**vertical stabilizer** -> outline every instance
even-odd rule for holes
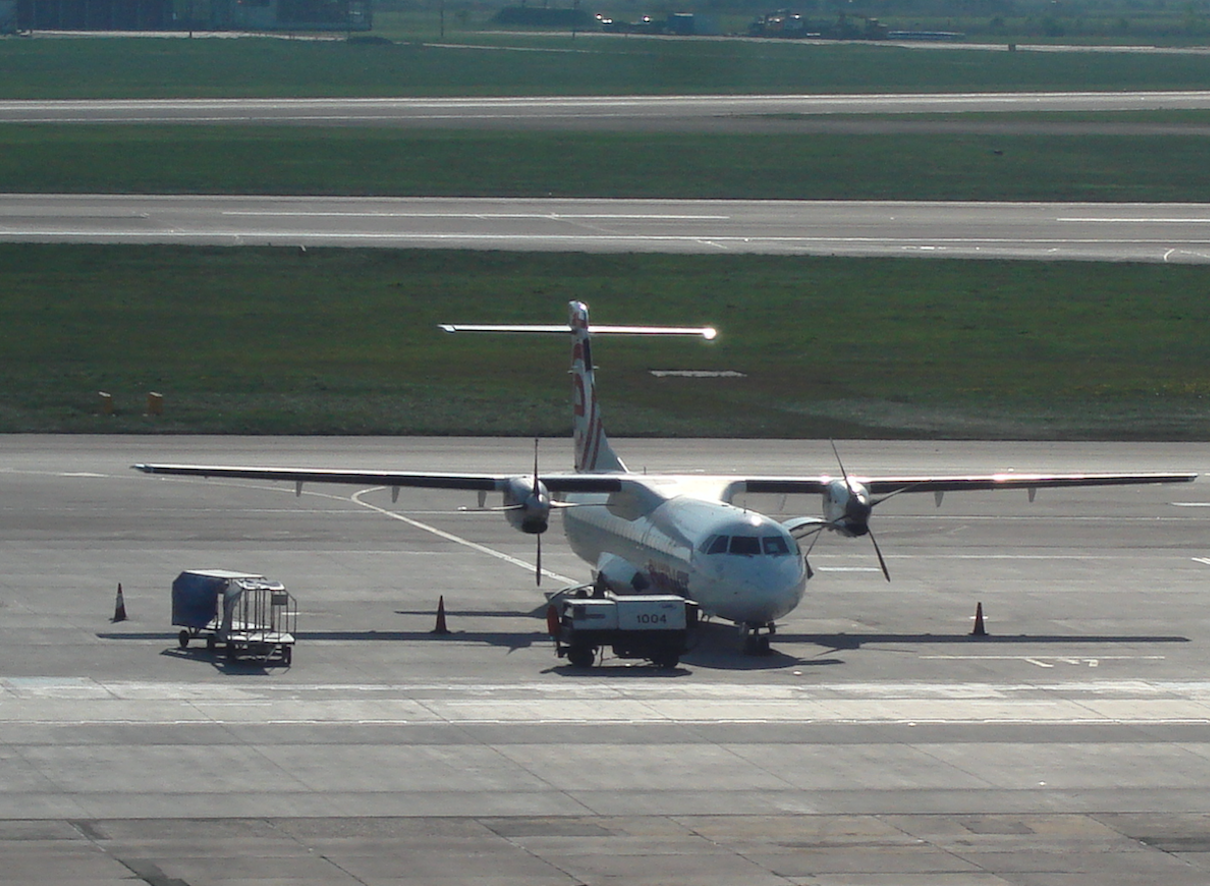
[[[470,332],[511,333],[572,333],[573,421],[575,456],[575,470],[579,472],[626,472],[625,466],[612,449],[603,431],[595,383],[587,305],[572,300],[569,304],[569,324],[564,326],[501,324],[440,324],[440,328],[449,333]],[[714,327],[633,326],[601,325],[592,330],[597,334],[654,335],[690,335],[712,340],[717,336]]]
[[[571,301],[569,305],[571,331],[573,337],[571,371],[573,378],[573,424],[575,459],[575,470],[579,472],[626,472],[625,466],[613,450],[604,432],[595,382],[587,306],[580,301]]]

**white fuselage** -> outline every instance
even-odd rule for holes
[[[705,613],[750,626],[768,625],[797,607],[804,593],[807,579],[805,564],[796,542],[776,520],[722,501],[723,485],[708,478],[627,475],[622,492],[607,495],[568,495],[567,500],[577,506],[562,510],[566,535],[574,552],[595,567],[600,577],[614,592],[677,593],[697,602]]]

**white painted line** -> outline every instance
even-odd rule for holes
[[[447,540],[501,560],[524,569],[531,573],[535,572],[535,564],[520,559],[481,544],[476,543],[417,520],[364,501],[359,497],[367,493],[386,489],[386,487],[374,487],[356,492],[349,499],[359,505]],[[580,583],[575,579],[543,568],[542,575],[570,585]]]
[[[1108,223],[1112,224],[1125,223],[1147,223],[1170,224],[1195,223],[1197,224],[1210,223],[1210,218],[1198,217],[1147,218],[1111,217],[1058,217],[1055,221],[1064,222],[1089,223]]]
[[[538,212],[531,213],[447,212],[365,211],[299,211],[255,210],[229,210],[220,213],[225,216],[260,217],[299,217],[303,218],[320,217],[355,218],[403,218],[500,219],[577,220],[616,220],[729,221],[732,217],[723,215],[644,214],[568,213]]]

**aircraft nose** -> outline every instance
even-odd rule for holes
[[[755,623],[764,623],[773,622],[791,612],[800,602],[805,591],[806,575],[801,559],[796,558],[792,568],[784,568],[773,570],[749,583],[748,595],[753,604],[753,614],[749,620]]]

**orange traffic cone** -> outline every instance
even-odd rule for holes
[[[987,636],[987,632],[985,628],[982,603],[978,602],[974,619],[975,623],[970,635],[980,637]]]
[[[114,615],[112,621],[116,622],[127,620],[127,615],[125,607],[123,593],[121,584],[119,582],[117,590]]]
[[[439,597],[439,601],[436,618],[436,626],[430,633],[437,635],[446,635],[450,633],[449,629],[447,628],[444,604],[444,600],[443,595]]]

